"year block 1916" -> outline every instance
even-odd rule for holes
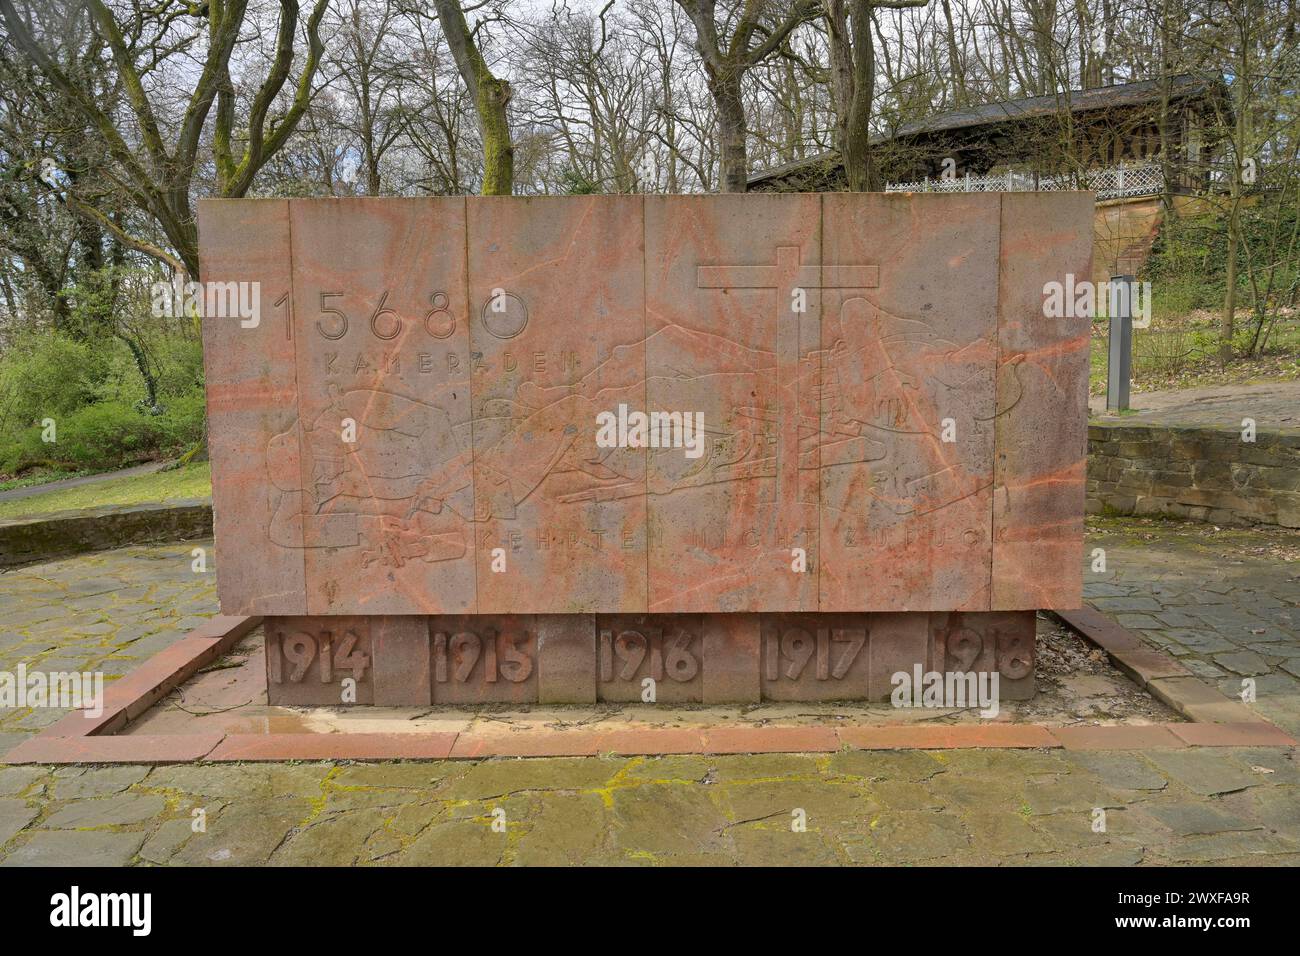
[[[722,704],[767,701],[888,700],[905,675],[908,686],[918,686],[926,674],[997,675],[1000,700],[1026,699],[1034,693],[1034,611],[988,613],[942,612],[808,613],[801,614],[489,615],[269,617],[265,625],[269,703],[275,705],[316,706],[376,705],[385,706],[622,702]]]

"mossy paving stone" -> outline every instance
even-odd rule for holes
[[[621,852],[645,852],[656,855],[667,854],[724,853],[730,845],[723,833],[730,822],[715,799],[713,790],[691,789],[683,785],[645,784],[634,788],[615,790],[613,794],[613,836],[615,849]]]
[[[98,831],[33,831],[23,844],[9,851],[1,862],[0,866],[118,867],[130,864],[145,837],[144,833]]]
[[[1074,848],[1055,852],[1046,856],[1037,856],[1031,861],[1034,865],[1051,866],[1073,866],[1106,867],[1135,866],[1145,862],[1147,854],[1143,847],[1133,847],[1105,845],[1085,848]]]
[[[469,768],[445,761],[434,764],[398,764],[376,765],[358,764],[339,768],[322,782],[326,812],[373,807],[397,808],[404,805],[437,802],[445,798],[448,782]]]
[[[43,779],[49,775],[49,770],[43,767],[23,766],[0,767],[0,796],[13,796],[23,793],[36,782]]]
[[[885,808],[897,810],[904,809],[922,810],[943,809],[946,805],[945,800],[937,796],[927,784],[920,784],[902,780],[884,780],[872,780],[867,784],[871,797]]]
[[[9,798],[0,799],[0,846],[6,843],[27,826],[40,812],[35,808],[28,806],[24,800]]]
[[[118,794],[112,796],[89,799],[76,800],[54,811],[42,821],[41,826],[48,829],[82,829],[113,826],[131,826],[158,818],[166,809],[166,800],[161,795],[141,794]]]
[[[1187,749],[1188,750],[1152,751],[1146,755],[1147,759],[1167,776],[1193,792],[1202,796],[1212,796],[1262,784],[1260,775],[1254,774],[1221,750],[1211,749]]]
[[[1254,790],[1249,793],[1249,799],[1253,805],[1251,815],[1272,830],[1291,836],[1300,835],[1300,788],[1286,786],[1273,788],[1266,790]]]
[[[1236,651],[1229,653],[1222,653],[1214,655],[1214,662],[1225,669],[1242,676],[1259,676],[1270,672],[1270,668],[1267,662],[1259,655],[1250,651]]]
[[[1234,757],[1243,765],[1251,768],[1252,772],[1259,773],[1261,768],[1273,771],[1264,775],[1265,781],[1275,786],[1300,784],[1300,762],[1296,762],[1296,749],[1284,750],[1273,748],[1269,749],[1238,749],[1233,751]]]
[[[538,808],[545,792],[534,790],[529,790],[510,794],[504,794],[484,799],[440,804],[446,811],[440,815],[450,820],[481,819],[491,822],[495,813],[503,813],[507,828],[520,823],[531,818]],[[560,795],[573,796],[572,792],[565,792]]]
[[[421,833],[435,823],[446,822],[449,816],[443,803],[421,802],[386,808],[383,827],[371,834],[364,849],[363,859],[376,862],[382,862],[399,853]]]
[[[306,802],[286,799],[260,800],[243,798],[233,802],[215,815],[209,813],[206,832],[195,834],[170,861],[186,865],[264,865],[272,853],[292,830],[310,820],[313,814],[313,807]]]
[[[306,827],[295,832],[275,850],[269,861],[271,866],[352,866],[362,857],[363,849],[371,835],[382,829],[387,815],[383,809],[359,809],[335,813],[324,813]]]
[[[85,768],[61,768],[54,771],[52,793],[56,800],[70,800],[109,795],[121,792],[144,779],[150,771],[149,766],[137,765],[109,766]]]
[[[962,819],[971,835],[972,845],[977,851],[982,850],[997,856],[1009,856],[1042,852],[1052,849],[1051,843],[1043,836],[1032,828],[1024,816],[1014,812],[980,810],[963,814]]]
[[[705,782],[712,783],[716,782],[718,766],[723,758],[715,756],[685,755],[669,755],[657,757],[624,758],[626,762],[619,772],[619,776],[629,781],[679,782],[688,783]]]
[[[605,786],[627,762],[625,758],[578,758],[515,759],[507,758],[485,761],[473,764],[461,775],[450,782],[444,794],[447,798],[455,800],[481,800],[523,791],[538,790],[550,791],[599,789]]]
[[[606,855],[612,846],[611,820],[600,794],[541,794],[538,798],[538,807],[529,820],[521,837],[512,862],[518,865],[566,866],[590,864]]]
[[[1065,759],[1092,774],[1105,786],[1117,790],[1131,790],[1154,791],[1166,789],[1169,781],[1139,755],[1127,753],[1091,752],[1074,752],[1066,755]]]
[[[494,832],[487,823],[467,819],[434,824],[422,832],[401,852],[377,861],[384,864],[408,866],[495,866],[503,859],[508,847],[509,833]]]
[[[1006,775],[1011,775],[1018,778],[1038,774],[1062,774],[1070,772],[1070,765],[1056,754],[1045,750],[1001,750],[960,749],[933,752],[934,757],[941,766],[949,772],[986,774],[991,778]]]
[[[1206,803],[1180,801],[1156,803],[1144,808],[1145,812],[1180,837],[1202,836],[1225,832],[1262,829],[1260,824]]]
[[[938,760],[932,753],[921,751],[870,751],[857,750],[838,752],[832,755],[827,768],[833,773],[862,777],[871,780],[886,780],[922,783],[946,770],[946,765]]]
[[[869,838],[869,845],[884,861],[897,863],[922,862],[950,856],[969,847],[969,838],[959,819],[951,814],[917,811],[884,811],[869,823],[863,832]],[[854,860],[868,862],[870,858],[862,853],[863,845],[846,841],[846,848]]]
[[[1227,859],[1284,853],[1295,853],[1300,850],[1300,843],[1261,830],[1241,832],[1230,832],[1178,841],[1170,846],[1154,849],[1171,862],[1185,863],[1219,863]]]
[[[1097,832],[1093,830],[1095,818],[1091,809],[1085,811],[1063,812],[1030,817],[1030,824],[1035,830],[1045,835],[1053,844],[1070,848],[1085,848],[1102,846],[1112,842],[1107,832]]]
[[[1001,809],[1015,811],[1024,804],[1023,789],[1020,780],[950,773],[935,778],[927,784],[932,794],[947,807],[961,809]]]
[[[877,815],[883,809],[864,789],[851,782],[836,783],[818,779],[812,781],[739,783],[723,784],[723,791],[734,822],[762,820],[789,827],[795,809],[803,810],[809,828],[854,826]]]
[[[713,779],[720,783],[736,781],[748,781],[800,777],[817,777],[820,773],[818,757],[806,754],[751,754],[716,756],[711,759],[714,770]]]
[[[1124,801],[1102,785],[1099,781],[1077,772],[1066,777],[1026,781],[1023,788],[1025,804],[1032,815],[1047,815],[1065,812],[1089,812],[1098,808],[1112,808],[1124,805]]]
[[[841,862],[826,834],[814,828],[810,822],[808,830],[801,832],[793,831],[788,820],[761,825],[754,824],[733,828],[729,834],[735,850],[735,862],[742,866],[810,866],[833,865]]]
[[[360,788],[382,790],[404,790],[429,791],[439,786],[450,777],[465,770],[465,765],[450,761],[432,762],[378,763],[360,763],[340,766],[330,778],[330,785],[335,788]]]
[[[163,821],[145,841],[138,854],[141,861],[158,865],[165,864],[190,837],[195,835],[193,818],[188,817]]]
[[[322,785],[331,768],[330,764],[274,765],[254,764],[242,765],[198,764],[155,767],[139,786],[146,789],[176,792],[232,799],[268,799],[274,797],[320,798]]]

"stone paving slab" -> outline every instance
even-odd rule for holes
[[[1295,748],[1220,746],[1172,750],[1161,740],[1140,751],[1050,749],[850,750],[803,754],[548,757],[399,763],[230,763],[174,766],[0,767],[0,865],[441,864],[669,864],[712,863],[1129,865],[1152,864],[1295,865],[1300,862],[1300,771]],[[1087,597],[1151,597],[1162,628],[1136,629],[1144,643],[1176,653],[1180,662],[1216,668],[1221,691],[1235,690],[1243,679],[1214,658],[1243,647],[1263,657],[1270,673],[1256,676],[1258,699],[1243,706],[1294,734],[1300,727],[1295,676],[1281,665],[1294,659],[1297,584],[1293,540],[1250,531],[1208,537],[1204,528],[1110,522],[1096,526],[1086,548],[1106,547],[1108,572],[1088,575]],[[0,669],[67,659],[88,667],[136,664],[217,612],[211,575],[191,571],[190,543],[128,549],[23,569],[0,576]],[[63,714],[2,711],[0,742],[24,740]],[[1186,630],[1218,639],[1230,650],[1206,651],[1178,640],[1180,613],[1198,624]],[[1105,830],[1094,830],[1097,809],[1105,812]]]
[[[1065,755],[1029,774],[1040,752],[964,751],[960,762],[947,752],[910,752],[917,762],[898,762],[898,754],[716,755],[495,760],[447,765],[309,763],[289,766],[157,767],[113,796],[66,796],[67,781],[45,770],[8,801],[22,805],[0,850],[2,864],[464,864],[792,864],[1004,863],[1087,864],[1107,859],[1150,864],[1213,862],[1295,864],[1300,858],[1299,798],[1293,754],[1271,753],[1266,767],[1250,752],[1197,750],[1177,766],[1140,754]],[[1105,831],[1094,830],[1097,810],[1105,812]]]

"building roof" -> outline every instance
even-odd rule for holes
[[[873,141],[880,142],[918,135],[1051,116],[1066,108],[1072,113],[1143,105],[1158,102],[1163,94],[1161,80],[1155,79],[1084,90],[1074,90],[1042,96],[1029,97],[951,110],[901,125],[891,133],[872,136]],[[830,150],[799,161],[782,165],[750,176],[748,182],[752,184],[781,177],[817,164],[838,165],[838,153]],[[1212,80],[1189,74],[1179,74],[1170,79],[1171,97],[1180,99],[1210,95],[1215,85]]]

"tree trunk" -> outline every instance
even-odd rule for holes
[[[870,0],[852,0],[851,13],[851,33],[854,56],[853,69],[853,92],[845,125],[842,154],[848,188],[852,191],[870,191],[878,187],[869,141],[871,116],[874,97],[875,57]]]
[[[511,195],[513,191],[513,168],[514,150],[509,128],[507,107],[511,96],[511,88],[508,82],[493,75],[475,42],[458,0],[434,0],[434,4],[451,52],[476,108],[484,155],[482,195]]]
[[[726,193],[743,193],[747,191],[748,168],[746,143],[747,123],[738,77],[721,77],[712,79],[711,84],[719,112],[719,131],[721,159],[721,174],[720,191]]]

